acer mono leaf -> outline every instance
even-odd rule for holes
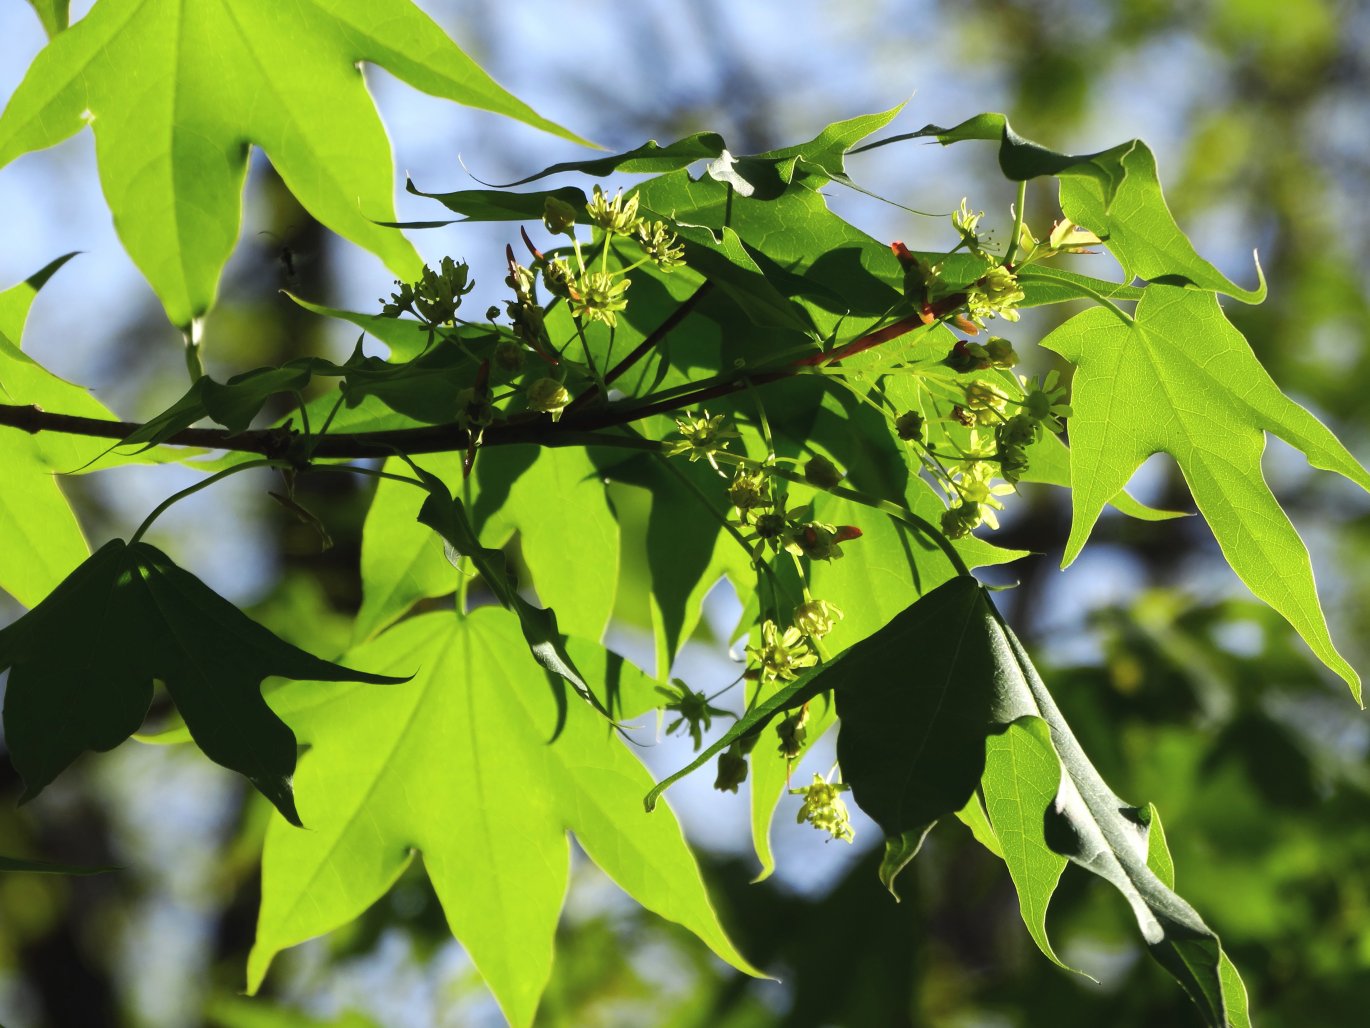
[[[0,632],[0,670],[10,670],[4,704],[4,727],[9,756],[25,783],[24,801],[33,799],[84,750],[110,750],[139,729],[152,702],[154,678],[162,680],[197,745],[212,760],[247,777],[293,824],[299,824],[291,787],[296,758],[295,737],[263,701],[259,687],[268,674],[325,681],[400,682],[405,678],[359,672],[324,661],[280,640],[147,543],[111,540],[79,567],[44,601]]]
[[[1137,306],[1135,320],[1102,308],[1086,310],[1052,332],[1041,343],[1077,366],[1072,395],[1071,442],[1072,527],[1062,563],[1067,566],[1079,554],[1102,508],[1151,454],[1164,451],[1175,458],[1228,563],[1252,592],[1282,614],[1328,667],[1345,679],[1359,703],[1360,678],[1334,647],[1316,594],[1310,558],[1295,529],[1264,480],[1260,463],[1267,431],[1303,452],[1314,467],[1335,472],[1370,490],[1370,475],[1314,416],[1284,395],[1225,316],[1212,293],[1153,283]]]
[[[0,587],[26,606],[33,606],[89,554],[89,548],[69,503],[53,475],[66,453],[45,452],[44,439],[15,430],[0,428],[0,460],[7,471],[5,487],[0,490],[0,537],[7,541],[0,549]],[[55,409],[77,412],[67,405],[74,404],[83,412],[109,413],[83,390],[48,373],[19,348],[25,323],[36,293],[74,253],[57,258],[24,281],[0,293],[0,399],[8,403],[58,402]]]
[[[308,746],[296,782],[310,832],[294,832],[277,820],[268,829],[263,868],[262,906],[248,972],[249,993],[259,989],[276,952],[350,922],[384,894],[418,853],[453,930],[513,1025],[531,1024],[551,969],[554,934],[565,895],[569,865],[568,829],[592,860],[641,905],[697,934],[722,960],[749,974],[757,974],[729,942],[710,903],[695,861],[672,814],[644,817],[639,803],[652,777],[626,742],[582,704],[558,707],[558,683],[525,657],[517,617],[488,606],[461,618],[448,612],[425,614],[403,622],[350,654],[350,660],[395,671],[419,668],[412,681],[388,690],[348,689],[291,720]],[[578,658],[596,671],[597,689],[610,663],[602,650]],[[617,670],[627,691],[641,675],[620,662]],[[654,701],[640,699],[624,713],[637,713]]]
[[[356,64],[374,62],[421,91],[510,117],[579,143],[583,140],[541,117],[495,82],[410,0],[320,0],[284,5],[264,0],[99,0],[85,18],[53,39],[37,57],[0,117],[0,168],[25,153],[57,144],[89,124],[94,132],[101,180],[123,244],[161,300],[172,323],[185,328],[212,306],[219,276],[237,237],[249,143],[262,148],[299,202],[325,226],[378,255],[396,272],[409,277],[421,264],[403,236],[376,223],[394,220],[390,144]]]

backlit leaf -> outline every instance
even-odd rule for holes
[[[239,232],[241,198],[249,144],[261,147],[301,204],[324,225],[382,257],[394,271],[411,276],[420,265],[416,254],[401,234],[374,223],[394,219],[389,142],[356,66],[361,60],[378,64],[420,90],[520,120],[572,140],[580,141],[503,90],[409,0],[315,0],[283,5],[263,0],[100,0],[86,17],[54,39],[35,60],[0,118],[0,167],[30,151],[55,145],[89,124],[94,130],[100,175],[121,239],[177,326],[187,326],[211,307],[221,271]]]
[[[420,668],[413,682],[387,690],[350,690],[292,720],[310,750],[302,760],[296,788],[311,831],[298,833],[278,820],[268,829],[259,930],[249,966],[249,991],[257,991],[276,952],[353,920],[388,890],[418,852],[453,930],[514,1025],[530,1024],[551,968],[554,933],[566,890],[569,861],[567,829],[600,867],[643,906],[689,928],[732,966],[755,973],[729,942],[712,910],[693,857],[669,811],[645,818],[639,800],[652,779],[628,745],[581,703],[559,709],[556,685],[524,653],[517,618],[495,608],[481,608],[464,619],[443,612],[410,619],[348,656],[351,660],[392,670]]]
[[[1170,286],[1152,285],[1138,306],[1135,321],[1098,307],[1076,316],[1043,339],[1043,345],[1076,364],[1070,424],[1073,519],[1063,563],[1068,565],[1080,552],[1102,508],[1153,452],[1173,455],[1229,563],[1250,590],[1287,618],[1322,661],[1344,678],[1359,701],[1360,678],[1334,648],[1317,598],[1309,555],[1265,481],[1260,467],[1266,432],[1274,433],[1305,454],[1313,466],[1339,473],[1370,490],[1370,475],[1314,416],[1284,395],[1256,359],[1245,339],[1226,319],[1212,294]]]

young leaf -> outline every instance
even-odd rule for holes
[[[418,228],[441,227],[466,221],[541,221],[549,198],[569,205],[574,210],[578,222],[584,224],[588,219],[586,213],[587,198],[583,190],[576,187],[564,187],[552,190],[517,193],[498,189],[464,190],[442,193],[429,193],[418,189],[410,180],[405,185],[408,192],[436,200],[463,217],[452,220],[393,223],[396,228]]]
[[[1072,398],[1071,438],[1072,528],[1062,564],[1068,565],[1079,553],[1102,509],[1149,455],[1163,450],[1176,458],[1200,510],[1212,528],[1223,553],[1243,582],[1289,621],[1324,663],[1344,678],[1360,701],[1360,677],[1333,647],[1318,601],[1308,552],[1264,480],[1260,466],[1265,432],[1273,432],[1305,454],[1313,466],[1341,474],[1370,490],[1370,475],[1314,416],[1281,393],[1239,332],[1227,321],[1212,293],[1153,284],[1138,305],[1135,320],[1125,320],[1107,309],[1088,309],[1053,332],[1041,343],[1077,365]]]
[[[626,744],[580,703],[559,708],[556,685],[524,658],[517,619],[489,606],[463,618],[431,613],[404,622],[353,653],[352,660],[397,671],[419,667],[414,681],[391,690],[350,690],[298,717],[295,727],[311,748],[302,760],[296,786],[312,831],[292,832],[277,821],[268,829],[257,940],[249,961],[248,991],[257,991],[276,952],[349,922],[385,893],[418,851],[455,933],[514,1025],[530,1024],[550,970],[553,938],[567,883],[569,829],[592,859],[641,905],[690,929],[733,967],[755,974],[720,928],[691,854],[671,813],[645,819],[637,803],[651,776]]]
[[[397,362],[410,360],[417,357],[434,344],[434,334],[426,325],[411,319],[348,311],[317,304],[301,298],[286,290],[285,295],[303,308],[321,316],[348,321],[360,328],[366,333],[385,344],[390,349],[390,359]]]
[[[234,376],[222,384],[205,375],[198,378],[184,395],[170,407],[147,421],[141,427],[124,438],[119,445],[142,445],[149,448],[207,417],[235,432],[245,431],[269,398],[278,392],[294,392],[308,385],[316,366],[337,370],[331,363],[315,358],[305,358],[281,367],[257,369]]]
[[[262,0],[232,3],[185,3],[180,0],[100,0],[84,19],[55,38],[35,60],[0,118],[0,167],[27,152],[57,144],[89,124],[94,129],[102,183],[124,245],[156,291],[174,325],[187,326],[210,307],[222,268],[238,234],[248,142],[264,149],[293,194],[321,223],[378,255],[402,275],[418,271],[419,259],[404,237],[374,222],[394,219],[389,141],[355,65],[361,61],[375,62],[422,91],[514,118],[577,142],[581,141],[503,90],[409,0],[334,0],[284,5]]]
[[[567,172],[577,172],[593,178],[604,178],[616,172],[631,174],[663,173],[683,169],[700,160],[717,158],[723,151],[724,141],[717,133],[700,132],[663,146],[652,139],[634,149],[613,155],[582,161],[555,164],[525,178],[497,187],[504,189],[526,184],[551,175]]]
[[[904,103],[884,111],[858,116],[828,125],[813,139],[805,143],[766,152],[742,160],[759,162],[766,161],[775,165],[778,176],[786,185],[798,177],[805,176],[820,179],[812,185],[821,185],[823,180],[834,180],[850,184],[845,168],[844,158],[857,142],[888,124],[904,109]]]
[[[674,220],[693,243],[716,250],[719,264],[742,259],[736,248],[726,249],[729,237],[723,231],[725,224],[747,248],[746,258],[753,263],[765,260],[763,272],[775,288],[799,304],[820,333],[860,333],[902,302],[903,271],[888,247],[830,212],[822,195],[798,182],[771,198],[741,197],[728,185],[709,176],[693,181],[684,170],[650,179],[636,190],[643,207]],[[710,229],[710,233],[687,231],[689,227]]]
[[[270,674],[327,681],[397,682],[404,679],[359,672],[321,660],[278,639],[149,544],[112,540],[90,557],[38,606],[0,632],[0,670],[10,670],[4,705],[4,727],[10,757],[26,784],[25,801],[34,797],[85,750],[110,750],[140,727],[152,700],[154,677],[163,681],[198,746],[213,760],[246,776],[293,823],[298,824],[290,783],[296,760],[296,742],[290,730],[270,710],[260,695],[260,682]]]

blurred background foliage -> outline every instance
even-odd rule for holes
[[[1370,8],[1356,0],[917,0],[856,5],[590,0],[576,5],[427,0],[423,5],[502,82],[548,115],[617,150],[706,128],[721,131],[733,152],[753,152],[811,137],[826,123],[914,97],[900,129],[1003,109],[1022,133],[1064,150],[1098,149],[1139,134],[1156,148],[1169,202],[1204,254],[1245,283],[1255,247],[1272,285],[1264,306],[1228,310],[1283,388],[1329,421],[1355,454],[1370,455],[1370,134]],[[1359,1023],[1370,991],[1370,738],[1365,720],[1281,621],[1243,594],[1199,520],[1153,524],[1109,518],[1071,572],[1057,570],[1069,512],[1059,491],[1024,488],[996,541],[1039,553],[1008,570],[1019,587],[1000,596],[1089,752],[1119,794],[1160,808],[1183,892],[1225,938],[1263,1026]],[[876,832],[866,829],[851,852],[780,830],[780,875],[756,886],[744,833],[705,830],[732,795],[681,802],[727,922],[745,953],[782,982],[753,982],[727,971],[687,935],[632,906],[584,859],[577,862],[542,1021],[549,1025],[1196,1025],[1192,1004],[1140,950],[1123,902],[1069,868],[1048,922],[1060,953],[1103,984],[1057,971],[1038,956],[1020,922],[1008,875],[957,823],[939,827],[912,868],[903,904],[893,904],[874,876]],[[359,922],[287,955],[258,1001],[238,997],[256,913],[256,860],[268,811],[228,775],[190,751],[128,745],[82,761],[32,806],[15,809],[20,784],[0,761],[0,833],[11,850],[125,869],[95,879],[0,875],[0,1022],[13,1026],[485,1025],[501,1021],[417,870]],[[0,176],[11,228],[0,227],[0,270],[13,282],[68,248],[92,251],[48,288],[30,325],[29,349],[130,416],[150,414],[184,387],[178,342],[110,235],[85,139],[24,160]],[[344,649],[359,598],[357,545],[369,489],[337,475],[302,481],[302,502],[324,515],[334,548],[242,480],[168,519],[185,562],[280,633],[320,652]],[[244,234],[208,330],[211,371],[222,375],[308,353],[344,353],[351,340],[279,295],[279,289],[362,310],[390,288],[385,271],[331,239],[294,202],[259,155],[251,176]],[[424,189],[463,188],[467,172],[503,182],[575,153],[519,127],[439,105],[370,72],[398,158]],[[1274,442],[1266,472],[1311,546],[1334,631],[1361,672],[1370,671],[1370,508],[1342,482],[1310,472]],[[994,177],[993,150],[903,145],[851,161],[853,176],[878,193],[923,210],[950,211],[964,194],[1005,226],[1012,190]],[[72,482],[92,539],[120,532],[176,486],[175,471],[129,472]],[[843,192],[833,206],[877,237],[944,246],[945,225]],[[425,255],[467,257],[497,300],[502,235],[460,228],[419,237]],[[13,2],[0,13],[7,92],[42,41],[31,11]],[[1192,510],[1174,468],[1152,461],[1133,485],[1147,501]],[[1052,193],[1033,187],[1028,220],[1042,232],[1058,214]],[[1050,322],[1024,319],[1018,350]],[[403,196],[402,216],[441,216]]]

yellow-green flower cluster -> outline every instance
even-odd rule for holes
[[[633,233],[638,224],[639,196],[635,194],[625,200],[621,188],[616,193],[611,201],[599,186],[595,184],[592,196],[586,207],[587,215],[591,223],[602,229],[608,234],[626,235]]]
[[[805,797],[796,818],[797,823],[809,823],[815,828],[828,833],[832,838],[852,842],[855,837],[847,808],[840,794],[849,789],[847,785],[830,783],[814,773],[812,785],[790,790],[791,794]]]
[[[982,327],[989,318],[999,317],[1012,322],[1020,319],[1017,308],[1026,297],[1014,273],[1005,266],[994,266],[967,289],[966,311],[971,320]]]
[[[777,623],[768,619],[762,624],[760,644],[748,647],[746,652],[756,663],[763,681],[791,681],[798,677],[799,672],[816,664],[818,659],[800,628],[792,626],[782,631]]]
[[[631,283],[629,279],[604,272],[587,272],[578,280],[570,298],[571,311],[575,316],[594,321],[600,321],[611,327],[617,326],[617,312],[626,309],[627,301],[625,294]]]
[[[727,449],[729,439],[738,437],[737,432],[725,427],[726,418],[721,415],[711,417],[706,409],[700,416],[684,415],[676,419],[677,429],[683,439],[669,444],[665,452],[668,457],[687,454],[691,462],[706,458],[717,471],[717,464],[714,454]]]
[[[635,230],[635,238],[647,256],[664,272],[669,272],[684,263],[685,246],[678,244],[676,235],[670,231],[667,225],[660,221],[648,222],[644,220],[639,222]]]

